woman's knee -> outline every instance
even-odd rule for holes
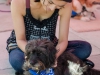
[[[19,72],[23,72],[22,67],[22,66],[24,62],[24,54],[21,50],[17,49],[13,50],[12,50],[9,55],[9,61],[11,65],[15,70]]]
[[[89,45],[91,44],[85,41],[77,41],[78,43],[77,48],[76,46],[75,51],[72,52],[78,57],[83,60],[89,57],[91,53],[92,49],[91,45]]]
[[[83,44],[84,52],[85,54],[86,52],[88,56],[91,54],[92,50],[91,44],[89,42],[83,41],[82,46]]]
[[[82,49],[81,47],[82,51],[82,54],[79,56],[81,56],[81,60],[82,58],[83,60],[89,57],[92,51],[92,49],[91,44],[85,41],[82,41],[81,45]]]

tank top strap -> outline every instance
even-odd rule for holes
[[[26,0],[26,8],[30,8],[30,0]]]
[[[30,0],[26,0],[26,14],[30,13]]]

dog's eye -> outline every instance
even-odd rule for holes
[[[41,53],[37,53],[38,57],[40,54]]]

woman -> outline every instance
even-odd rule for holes
[[[68,37],[69,25],[71,15],[72,7],[72,0],[12,0],[11,5],[11,12],[14,26],[14,30],[12,31],[11,35],[7,41],[7,49],[9,52],[9,59],[10,63],[14,69],[18,72],[23,73],[22,66],[24,62],[24,57],[25,47],[28,41],[34,39],[45,39],[45,38],[52,41],[55,45],[56,49],[60,51],[56,54],[56,58],[57,58],[66,50],[74,49],[73,53],[78,57],[83,60],[87,60],[85,59],[90,56],[91,50],[91,45],[88,43],[84,41],[68,41]],[[59,25],[59,39],[58,41],[55,35],[56,27],[58,16],[60,16]],[[88,60],[88,65],[91,65],[93,68],[93,63],[89,61]],[[55,65],[53,66],[56,66],[56,61],[55,59]]]

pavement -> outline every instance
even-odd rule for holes
[[[0,55],[0,75],[16,75],[14,74],[15,72],[15,71],[12,67],[9,62],[9,55],[6,49],[6,41],[7,39],[10,35],[11,31],[13,27],[11,20],[12,21],[11,19],[10,21],[9,19],[5,21],[5,20],[7,17],[2,15],[3,14],[5,14],[2,12],[0,12],[0,30],[1,28],[0,35],[0,52],[1,50]],[[89,58],[87,58],[91,60],[95,63],[95,67],[93,68],[98,69],[100,70],[100,31],[83,32],[81,33],[76,32],[70,28],[69,31],[69,35],[68,39],[71,40],[83,40],[89,42],[92,46],[92,52]],[[9,13],[5,13],[7,15]],[[12,16],[9,17],[10,19],[11,17]],[[10,26],[7,25],[9,24]],[[5,24],[5,28],[4,26]],[[9,20],[9,23],[8,22]],[[6,23],[3,23],[4,22]]]

